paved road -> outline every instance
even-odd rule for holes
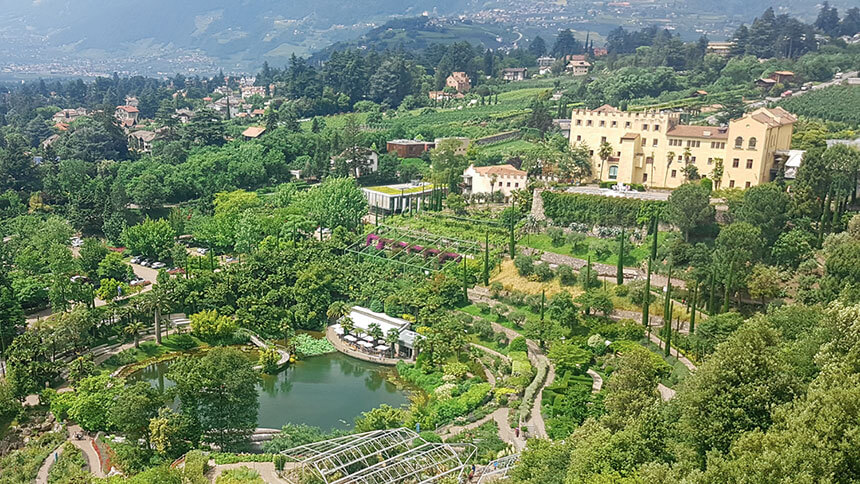
[[[71,443],[82,451],[91,473],[96,477],[103,478],[107,475],[103,472],[100,459],[93,446],[93,439],[89,437],[85,437],[81,440],[74,439],[73,436],[78,433],[83,433],[82,429],[76,425],[70,425],[68,428]]]
[[[601,376],[594,370],[589,368],[586,373],[593,378],[592,393],[599,393],[602,388],[603,384],[603,380]]]

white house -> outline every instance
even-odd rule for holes
[[[464,186],[464,192],[467,194],[502,192],[506,198],[510,197],[512,191],[526,188],[528,183],[527,172],[520,170],[509,164],[478,167],[471,165],[463,172]]]

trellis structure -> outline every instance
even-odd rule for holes
[[[407,484],[430,483],[452,474],[461,477],[469,461],[476,454],[476,448],[468,444],[453,444],[429,443],[413,431],[404,428],[366,432],[304,445],[281,452],[295,465],[283,476],[291,483],[318,482],[326,484]]]
[[[481,244],[475,241],[460,239],[402,227],[379,225],[366,234],[364,238],[348,247],[346,251],[362,257],[367,257],[392,262],[424,271],[439,271],[447,262],[460,261],[463,257],[474,258],[484,250]]]

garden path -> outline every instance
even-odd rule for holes
[[[498,426],[498,434],[501,440],[514,446],[519,453],[525,446],[525,439],[522,437],[517,437],[516,432],[509,426],[509,417],[510,409],[507,407],[502,407],[474,422],[461,426],[449,426],[440,431],[437,430],[437,434],[444,440],[448,439],[465,431],[477,428],[493,419]]]
[[[594,370],[589,368],[586,373],[593,378],[592,393],[599,393],[602,388],[603,384],[603,380],[601,376]]]
[[[490,354],[500,358],[505,361],[509,362],[512,360],[508,356],[482,345],[474,343],[470,343],[471,346]]]
[[[274,484],[286,484],[289,482],[279,477],[272,462],[252,462],[228,464],[216,465],[213,459],[209,461],[210,470],[206,473],[206,477],[209,481],[214,483],[218,476],[227,470],[243,467],[247,467],[255,470],[259,473],[261,478],[267,483]],[[287,463],[287,469],[292,464]]]
[[[55,462],[55,453],[58,459],[62,455],[65,442],[62,442],[55,450],[50,453],[43,463],[38,472],[35,480],[35,484],[48,484],[48,477],[51,469]]]
[[[674,389],[667,387],[661,383],[658,383],[657,388],[661,395],[661,397],[664,401],[668,401],[675,397],[676,392]]]
[[[102,469],[101,461],[98,454],[94,448],[94,442],[92,438],[87,436],[80,440],[75,439],[74,435],[78,433],[85,434],[79,426],[75,425],[68,426],[69,440],[73,445],[81,450],[87,463],[91,474],[99,478],[103,478],[107,476]]]

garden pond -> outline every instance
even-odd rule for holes
[[[355,417],[384,403],[396,407],[409,402],[409,391],[398,387],[391,380],[396,374],[396,369],[354,359],[336,352],[304,359],[288,366],[276,375],[263,375],[257,385],[259,396],[258,427],[279,429],[286,423],[305,424],[319,427],[326,430],[351,428]],[[166,377],[171,361],[165,361],[153,364],[131,375],[128,380],[148,381],[162,392],[175,384]]]

